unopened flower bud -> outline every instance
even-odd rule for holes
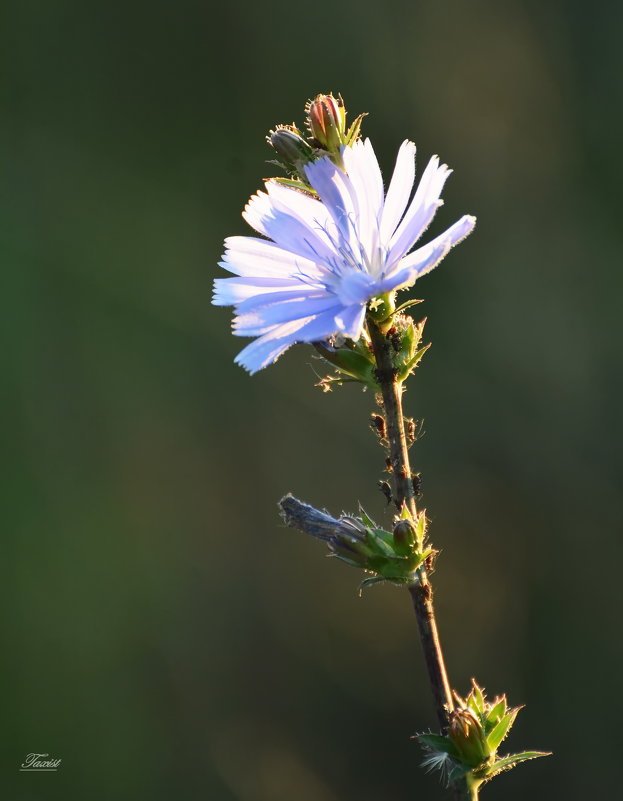
[[[397,553],[406,555],[410,553],[417,542],[417,535],[416,528],[412,521],[407,519],[400,519],[395,525],[393,529],[393,538]]]
[[[454,743],[464,762],[472,767],[476,767],[482,764],[490,755],[482,725],[472,710],[468,708],[457,708],[452,712],[448,734]]]
[[[329,543],[329,548],[335,555],[353,565],[365,568],[368,566],[369,560],[374,551],[367,542],[367,528],[356,518],[341,517],[339,526]]]
[[[345,144],[346,136],[345,124],[346,114],[342,97],[335,98],[332,94],[326,95],[319,94],[309,105],[308,112],[308,122],[311,133],[320,146],[330,152],[338,152],[341,145]]]
[[[292,126],[278,126],[275,130],[270,132],[267,138],[268,143],[273,147],[280,159],[289,170],[296,170],[300,164],[308,163],[312,159],[313,151],[311,147]]]

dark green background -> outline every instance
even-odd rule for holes
[[[301,120],[304,101],[318,91],[342,91],[352,113],[371,112],[365,123],[387,177],[399,143],[408,136],[418,143],[419,171],[434,152],[454,168],[432,234],[467,212],[480,218],[475,233],[417,286],[433,347],[407,393],[407,411],[425,420],[426,435],[412,453],[422,473],[433,541],[442,551],[435,577],[440,624],[453,684],[463,693],[474,674],[492,694],[506,690],[514,704],[525,703],[508,748],[552,749],[556,757],[523,766],[484,789],[486,800],[614,798],[619,785],[621,638],[621,300],[622,292],[621,10],[611,3],[430,0],[426,2],[340,3],[79,2],[75,0],[14,0],[2,9],[0,152],[4,462],[2,521],[1,795],[11,801],[129,799],[152,801],[405,801],[443,798],[435,778],[421,772],[419,749],[408,737],[435,723],[408,597],[385,586],[356,597],[357,572],[324,557],[321,546],[279,526],[275,503],[287,490],[337,513],[362,502],[379,521],[390,521],[376,487],[383,459],[366,424],[373,398],[351,387],[328,396],[313,387],[317,365],[307,347],[295,347],[277,365],[250,379],[232,360],[244,343],[229,335],[230,311],[209,306],[224,236],[247,231],[239,212],[271,168],[263,136],[274,123]],[[19,765],[31,750],[63,758],[57,774],[19,774]]]

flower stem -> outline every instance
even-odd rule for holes
[[[416,506],[402,406],[402,383],[397,380],[397,373],[392,360],[392,343],[371,318],[368,318],[368,329],[377,366],[376,377],[381,390],[386,426],[386,435],[389,445],[390,461],[395,487],[395,498],[399,507],[406,503],[412,515],[416,515]],[[441,731],[445,734],[448,729],[450,714],[454,708],[451,691],[439,638],[433,603],[433,591],[426,569],[423,565],[417,572],[417,579],[408,588],[412,599],[434,702],[435,710]],[[456,801],[478,801],[478,787],[461,781],[451,786]]]
[[[389,445],[390,458],[395,487],[395,497],[399,506],[406,503],[412,515],[416,514],[415,500],[402,407],[402,384],[397,381],[392,358],[392,344],[380,330],[374,322],[370,321],[368,326],[377,366],[376,375],[381,390],[386,422],[386,434]],[[439,725],[443,733],[447,731],[449,714],[453,708],[452,696],[438,634],[433,604],[432,586],[428,578],[426,569],[423,565],[417,572],[417,579],[409,588],[415,612]]]
[[[479,801],[479,785],[474,785],[469,783],[463,778],[450,785],[448,789],[453,795],[455,801]]]

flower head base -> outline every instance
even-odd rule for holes
[[[433,269],[454,246],[472,231],[476,218],[466,215],[429,243],[412,251],[414,245],[426,230],[442,202],[439,195],[451,170],[432,157],[412,198],[411,194],[415,176],[415,147],[409,140],[402,143],[388,190],[384,192],[381,172],[370,140],[340,146],[341,167],[328,155],[304,165],[305,177],[315,196],[272,180],[248,202],[242,217],[264,238],[239,236],[226,239],[222,266],[236,277],[215,280],[214,304],[235,306],[234,335],[257,338],[238,355],[236,361],[253,373],[272,363],[294,343],[323,341],[338,333],[357,342],[362,333],[368,302],[412,285],[416,279]]]

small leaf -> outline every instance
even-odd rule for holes
[[[431,734],[418,734],[416,737],[422,745],[432,750],[446,753],[455,758],[458,759],[459,755],[453,742],[447,737],[441,735]]]
[[[494,705],[489,712],[486,720],[487,728],[493,728],[506,713],[507,707],[506,697],[502,696]]]
[[[423,299],[414,299],[407,301],[396,308],[394,314],[398,314],[415,305],[423,302]]]
[[[512,726],[519,711],[519,707],[512,710],[501,718],[487,737],[487,744],[491,752],[495,753]]]
[[[551,755],[552,752],[527,752],[510,755],[498,760],[486,768],[486,772],[483,778],[486,782],[503,771],[511,769],[521,762],[545,756]]]

